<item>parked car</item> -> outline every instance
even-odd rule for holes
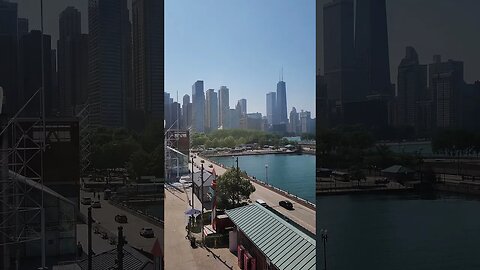
[[[213,168],[213,165],[211,164],[210,163],[208,167],[210,168]]]
[[[101,208],[101,204],[100,201],[96,200],[97,201],[93,201],[91,205],[93,209],[94,208]]]
[[[264,206],[267,206],[267,204],[264,200],[260,199],[257,199],[256,202],[257,203]]]
[[[282,200],[284,201],[280,201],[279,204],[281,206],[289,210],[293,210],[293,205],[290,201],[286,200]]]
[[[142,236],[146,238],[153,238],[155,235],[153,229],[148,227],[145,227],[141,229],[140,234]]]
[[[91,205],[92,201],[93,200],[89,197],[83,197],[81,201],[82,204],[85,205]]]
[[[205,161],[203,159],[199,162],[204,163]]]
[[[119,214],[115,216],[115,221],[119,223],[126,223],[128,222],[127,217],[127,216],[123,214]]]

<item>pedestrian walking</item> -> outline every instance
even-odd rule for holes
[[[83,254],[83,248],[81,243],[79,242],[81,241],[78,241],[77,246],[77,252],[79,257],[81,257]]]

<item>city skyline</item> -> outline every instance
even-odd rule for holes
[[[386,0],[387,23],[391,81],[395,84],[397,77],[398,66],[405,55],[405,48],[411,46],[415,48],[419,56],[420,63],[431,63],[434,55],[442,55],[442,59],[451,59],[465,61],[465,82],[472,83],[479,78],[478,71],[480,67],[480,54],[477,53],[480,46],[480,39],[477,34],[477,30],[480,20],[476,12],[480,7],[480,2],[473,0],[449,1],[450,0],[424,1],[409,0],[401,1]],[[321,0],[316,2],[320,25],[317,26],[317,37],[323,37],[323,6],[332,0]],[[317,69],[324,73],[324,63],[323,42],[319,42],[317,50]]]
[[[301,107],[311,111],[315,110],[314,94],[315,82],[315,2],[310,0],[299,3],[288,1],[270,1],[253,4],[253,1],[229,2],[209,1],[203,2],[189,1],[179,2],[165,1],[165,42],[165,92],[178,93],[180,99],[185,94],[191,94],[191,84],[196,80],[204,80],[206,89],[218,89],[225,84],[230,90],[230,107],[234,108],[239,99],[244,98],[249,101],[248,111],[265,113],[265,93],[276,90],[276,85],[281,75],[282,66],[284,80],[287,84],[288,112],[292,106]],[[260,98],[256,93],[262,93]],[[313,98],[304,98],[309,95]]]

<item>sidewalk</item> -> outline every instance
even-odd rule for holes
[[[187,232],[185,228],[187,224],[187,218],[184,213],[186,209],[190,209],[188,195],[192,196],[190,192],[186,193],[172,188],[165,190],[165,226],[164,230],[165,236],[165,269],[239,269],[237,265],[237,257],[226,248],[218,249],[208,249],[200,247],[192,248],[188,239],[186,238]],[[198,210],[200,205],[198,199],[195,202],[195,208]]]

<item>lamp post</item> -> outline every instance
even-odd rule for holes
[[[326,244],[328,237],[327,233],[327,229],[321,229],[321,237],[323,241],[324,253],[324,270],[327,270],[327,266],[326,249]]]
[[[268,164],[265,164],[265,169],[266,181],[267,186],[268,184]]]

